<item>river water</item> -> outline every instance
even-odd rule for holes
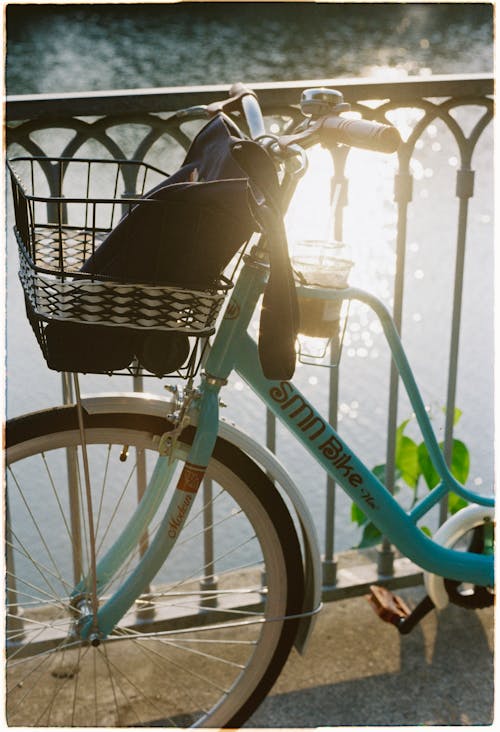
[[[367,76],[385,79],[452,73],[489,72],[493,69],[491,5],[429,4],[202,3],[175,5],[10,5],[7,10],[7,94],[55,93],[128,88],[224,83]],[[457,201],[452,195],[438,207],[433,203],[441,189],[453,189],[457,156],[452,142],[434,125],[424,135],[414,169],[416,190],[410,214],[404,340],[425,400],[435,416],[436,429],[442,430],[441,408],[446,399],[446,361],[448,352]],[[456,432],[472,451],[470,485],[489,493],[493,478],[493,260],[492,135],[485,134],[475,157],[476,194],[471,204],[457,403],[464,413]],[[340,403],[340,430],[371,466],[384,461],[384,434],[387,418],[388,356],[375,323],[362,311],[352,315],[344,349]],[[351,282],[374,291],[390,305],[394,264],[395,212],[391,203],[394,162],[378,159],[369,164],[365,156],[352,158],[350,203],[345,222],[345,237],[351,243],[355,262]],[[60,401],[60,377],[45,367],[26,321],[16,274],[16,254],[9,235],[8,274],[7,408],[10,416],[54,404]],[[278,452],[299,485],[306,486],[307,499],[322,534],[325,481],[306,456],[298,452],[278,428]],[[236,377],[227,388],[228,416],[260,439],[264,433],[264,410]],[[325,401],[328,378],[327,369],[299,365],[296,382],[316,404]],[[347,548],[357,540],[349,521],[349,502],[338,500],[338,549]],[[318,203],[317,181],[299,202],[309,229],[318,222],[312,206]],[[82,391],[124,389],[124,380],[84,377]],[[404,399],[399,418],[405,419],[412,412]],[[162,386],[149,381],[148,390],[161,392]]]

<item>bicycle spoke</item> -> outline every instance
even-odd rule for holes
[[[67,643],[67,636],[60,643],[57,647],[47,650],[43,650],[38,653],[33,653],[28,656],[22,657],[11,663],[11,662],[20,651],[20,649],[9,656],[9,668],[15,668],[21,665],[29,663],[34,658],[42,656],[49,656],[57,653],[63,650],[70,650],[79,646],[81,642],[80,640],[73,640]],[[42,629],[35,638],[35,640],[43,631]]]
[[[108,674],[114,701],[116,720],[118,724],[120,722],[119,707],[116,692],[114,675],[112,674],[107,653],[107,648],[105,643],[102,649],[102,654]]]
[[[104,502],[107,479],[110,464],[112,445],[108,443],[107,449],[107,453],[104,471],[103,472],[103,477],[101,483],[100,493],[99,497],[95,527],[96,539],[98,537]]]
[[[214,558],[213,563],[215,564],[225,558],[231,554],[247,545],[256,538],[255,535],[244,541],[222,554]],[[173,590],[182,585],[200,578],[199,570],[195,573],[174,584],[169,590]],[[207,563],[200,568],[202,572],[206,570],[210,563]],[[255,566],[253,562],[251,566]],[[232,568],[231,571],[235,571]]]
[[[150,703],[152,707],[156,709],[159,714],[161,714],[161,709],[151,698],[148,694],[145,694],[141,688],[131,680],[127,674],[108,658],[110,666],[114,668],[133,689],[135,690]],[[140,718],[138,717],[138,718],[140,722]]]
[[[11,534],[13,537],[18,542],[19,546],[17,546],[11,542],[6,541],[6,546],[10,546],[13,550],[31,562],[31,563],[39,572],[43,577],[45,573],[58,580],[66,587],[70,590],[73,586],[64,580],[60,573],[55,573],[45,565],[35,559],[28,553],[23,544],[17,537],[14,531],[10,529]]]
[[[68,621],[67,619],[62,619],[58,622],[54,622],[50,623],[40,621],[30,617],[23,618],[26,625],[34,625],[39,626],[47,630],[52,630],[59,626],[67,625]],[[6,616],[8,618],[16,618],[19,617],[11,613],[7,613]],[[12,637],[9,633],[9,638],[12,639]]]
[[[32,583],[18,576],[14,575],[11,571],[7,570],[6,575],[14,579],[16,583],[20,582],[25,585],[38,592],[42,595],[48,598],[54,603],[60,606],[61,609],[66,609],[66,605],[64,605],[63,601],[56,595],[51,595],[43,589],[38,587]]]
[[[241,511],[228,515],[216,522],[214,522],[210,525],[206,526],[195,534],[193,534],[178,542],[178,546],[182,546],[197,538],[202,535],[208,531],[210,531],[241,514]]]
[[[191,648],[190,647],[177,642],[172,641],[165,638],[160,638],[159,641],[162,645],[170,646],[178,650],[184,651],[188,654],[197,655],[211,661],[219,662],[232,667],[242,670],[245,668],[244,664],[234,662],[219,656]],[[190,641],[183,639],[185,643]]]
[[[136,559],[139,550],[137,549],[135,555],[130,555],[128,559],[119,572],[115,574],[103,588],[101,592],[105,593],[109,589],[113,582],[124,581],[129,571],[131,566]],[[242,512],[236,512],[225,517],[218,522],[206,527],[200,531],[176,542],[176,551],[184,545],[202,535],[206,530],[213,530],[216,526],[220,525],[226,521],[234,518]],[[182,532],[183,536],[189,526],[194,523],[196,519],[200,517],[205,509],[203,505],[198,511],[188,518]],[[156,525],[151,528],[150,532],[153,536],[161,522],[161,518]],[[223,495],[223,491],[221,489],[214,499],[214,502],[219,497]],[[200,569],[204,571],[207,567],[205,566]],[[193,577],[186,580],[193,579]]]
[[[159,668],[162,673],[166,673],[170,675],[172,670],[171,665],[165,658],[150,648],[145,649],[144,644],[134,641],[132,642],[145,654],[150,658],[150,654],[154,654],[152,659],[152,663]],[[189,685],[185,685],[185,690],[194,706],[198,706],[198,700],[195,699],[192,693]],[[159,656],[162,662],[160,665],[156,657]],[[168,717],[169,721],[173,721],[172,717]],[[128,631],[123,634],[129,636]],[[203,711],[206,715],[206,711],[204,708]]]
[[[228,690],[216,684],[210,679],[196,673],[192,670],[174,661],[170,658],[164,656],[157,651],[150,648],[149,647],[148,652],[154,655],[155,658],[160,658],[164,663],[173,665],[178,670],[182,671],[188,675],[201,681],[217,690],[219,692],[226,694]],[[136,645],[140,645],[140,640],[131,637],[132,642]],[[128,629],[123,629],[123,632],[128,635]]]
[[[56,699],[57,697],[68,683],[72,680],[72,677],[68,677],[64,678],[58,688],[54,693],[48,705],[44,709],[38,718],[37,723],[34,725],[37,726],[40,721],[44,716],[45,713],[48,709],[48,715],[47,724],[44,726],[49,726],[50,715]],[[87,648],[82,652],[81,646],[79,646],[78,651],[78,665],[80,665],[82,659],[86,656],[90,649]]]
[[[79,675],[77,672],[74,685],[72,710],[71,723],[72,727],[76,726],[75,724],[76,710],[76,706],[78,694],[79,679]],[[78,664],[80,663],[81,657],[81,647],[78,654]]]
[[[129,556],[118,572],[103,586],[102,591],[104,593],[109,590],[113,582],[123,582],[131,570],[130,568],[139,555],[140,549],[138,547],[134,553],[129,555]],[[197,512],[191,512],[183,528],[183,534],[189,526],[201,516],[206,506],[202,506]],[[151,526],[148,533],[153,536],[161,524],[163,518],[160,516],[156,523]],[[221,489],[214,499],[213,502],[225,492]],[[184,542],[176,542],[176,549]],[[127,488],[129,483],[132,476],[131,475],[127,483]],[[122,500],[124,493],[122,493],[119,500]],[[110,520],[108,528],[112,525]],[[102,540],[100,545],[102,545]]]
[[[55,482],[52,476],[52,473],[49,467],[48,462],[44,453],[43,452],[42,458],[49,480],[53,495],[55,499],[58,506],[60,515],[64,524],[67,534],[71,542],[73,541],[73,537],[67,522],[66,516],[64,511],[59,497],[59,493],[55,486]]]
[[[38,458],[44,461],[36,473],[36,462],[15,464],[15,476],[25,500],[9,477],[15,496],[9,511],[14,530],[8,537],[7,549],[12,561],[7,576],[10,605],[7,609],[9,652],[7,660],[7,712],[9,724],[19,726],[48,725],[64,727],[165,724],[186,727],[210,722],[215,712],[216,726],[224,722],[224,714],[238,710],[240,689],[242,702],[254,691],[281,635],[286,595],[281,593],[282,561],[281,542],[266,511],[242,478],[223,465],[208,470],[214,489],[211,497],[200,491],[168,561],[110,634],[95,648],[79,637],[92,612],[83,579],[91,575],[89,526],[95,521],[96,559],[102,560],[113,546],[131,548],[106,585],[99,587],[99,605],[101,609],[132,573],[143,571],[144,537],[151,547],[163,523],[168,497],[160,499],[154,516],[143,512],[144,526],[134,526],[134,532],[141,535],[136,544],[119,534],[129,528],[131,515],[137,510],[136,460],[124,463],[117,458],[124,443],[136,451],[137,431],[129,431],[129,417],[122,418],[126,429],[116,434],[116,416],[103,432],[106,416],[100,415],[97,431],[88,433],[88,468],[91,479],[92,519],[84,489],[79,434],[72,425],[69,449],[73,452],[72,484],[79,495],[72,505],[64,478],[68,462],[61,430],[40,440]],[[155,432],[145,429],[146,440],[137,440],[147,459],[156,457],[156,446],[149,450]],[[54,509],[47,524],[32,498],[34,491]],[[260,573],[265,570],[278,585],[273,597],[261,586]],[[71,529],[82,535],[79,556],[73,558]],[[262,609],[268,602],[275,622],[267,623]],[[206,584],[217,572],[216,587]],[[26,513],[25,502],[30,503],[32,519]],[[37,520],[44,542],[33,527]],[[29,452],[39,447],[31,438]],[[204,539],[208,531],[213,552]],[[77,506],[77,518],[67,512]],[[246,514],[248,505],[257,524]]]
[[[102,549],[104,543],[112,527],[114,521],[119,511],[121,505],[125,497],[130,486],[131,482],[134,477],[135,464],[130,471],[129,476],[115,504],[111,516],[108,521],[107,527],[104,534],[101,538],[99,543],[96,548],[96,551],[99,553]]]
[[[33,673],[40,672],[41,667],[46,664],[50,666],[57,654],[62,650],[64,640],[59,646],[51,651],[33,655],[25,659],[20,659],[24,662],[29,662],[37,658],[41,657],[40,663],[33,669],[29,671],[21,680],[16,682],[16,686],[24,686],[27,680]],[[34,684],[28,688],[25,694],[17,703],[18,707],[36,688],[36,684]],[[12,701],[9,711],[13,715],[15,712],[15,706],[12,710]],[[75,647],[80,646],[80,643],[75,643]],[[17,662],[19,665],[20,661]]]
[[[142,723],[140,718],[135,710],[132,700],[127,694],[116,675],[112,671],[112,666],[108,656],[106,644],[99,651],[103,657],[110,681],[110,683],[112,688],[113,698],[115,706],[117,723],[121,723],[120,714],[120,708],[116,692],[117,687],[125,701],[128,708],[132,710],[138,723]]]
[[[49,607],[53,607],[54,603],[54,600],[63,600],[60,597],[51,599],[50,601],[34,595],[23,590],[15,589],[7,585],[6,590],[14,593],[21,598],[29,598],[28,600],[24,599],[22,601],[22,607],[27,608],[34,607],[38,608]],[[16,575],[15,579],[18,581],[22,581]],[[12,577],[13,576],[9,571],[7,574]]]
[[[63,582],[60,572],[51,552],[36,520],[29,504],[25,497],[24,493],[14,475],[13,477],[15,484],[18,490],[22,500],[32,521],[38,535],[44,547],[57,575],[61,582]],[[42,575],[49,587],[55,594],[55,591],[46,578]]]
[[[97,681],[97,653],[93,653],[93,664],[94,672],[93,676],[94,694],[94,715],[95,722],[94,726],[97,727],[98,725],[98,704]]]

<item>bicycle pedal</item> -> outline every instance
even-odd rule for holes
[[[411,611],[402,598],[394,594],[386,588],[381,586],[373,585],[370,588],[371,593],[367,598],[375,612],[383,621],[388,622],[397,626],[404,620],[411,615]]]

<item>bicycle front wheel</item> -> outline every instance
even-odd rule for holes
[[[291,517],[277,490],[258,466],[233,445],[219,439],[203,485],[169,560],[108,638],[95,648],[77,636],[83,603],[76,605],[72,590],[89,571],[89,542],[76,407],[70,406],[19,417],[7,423],[7,619],[6,710],[10,726],[240,726],[256,708],[275,681],[293,645],[298,622],[295,617],[302,608],[303,576],[300,545]],[[133,512],[157,456],[158,438],[171,427],[165,420],[147,414],[85,414],[85,428],[92,487],[96,551],[99,559],[113,544]],[[101,591],[98,603],[103,604],[138,565],[161,520],[166,497],[116,576]],[[186,455],[194,430],[187,429],[181,439],[181,456]]]

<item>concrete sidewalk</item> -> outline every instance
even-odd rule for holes
[[[394,627],[378,619],[364,597],[328,603],[318,618],[308,649],[303,657],[293,652],[272,692],[244,727],[254,728],[307,728],[323,726],[396,726],[489,725],[493,723],[494,681],[493,651],[494,647],[494,608],[472,611],[452,606],[439,613],[433,611],[407,636],[400,636]],[[412,608],[423,596],[423,586],[398,591]]]

